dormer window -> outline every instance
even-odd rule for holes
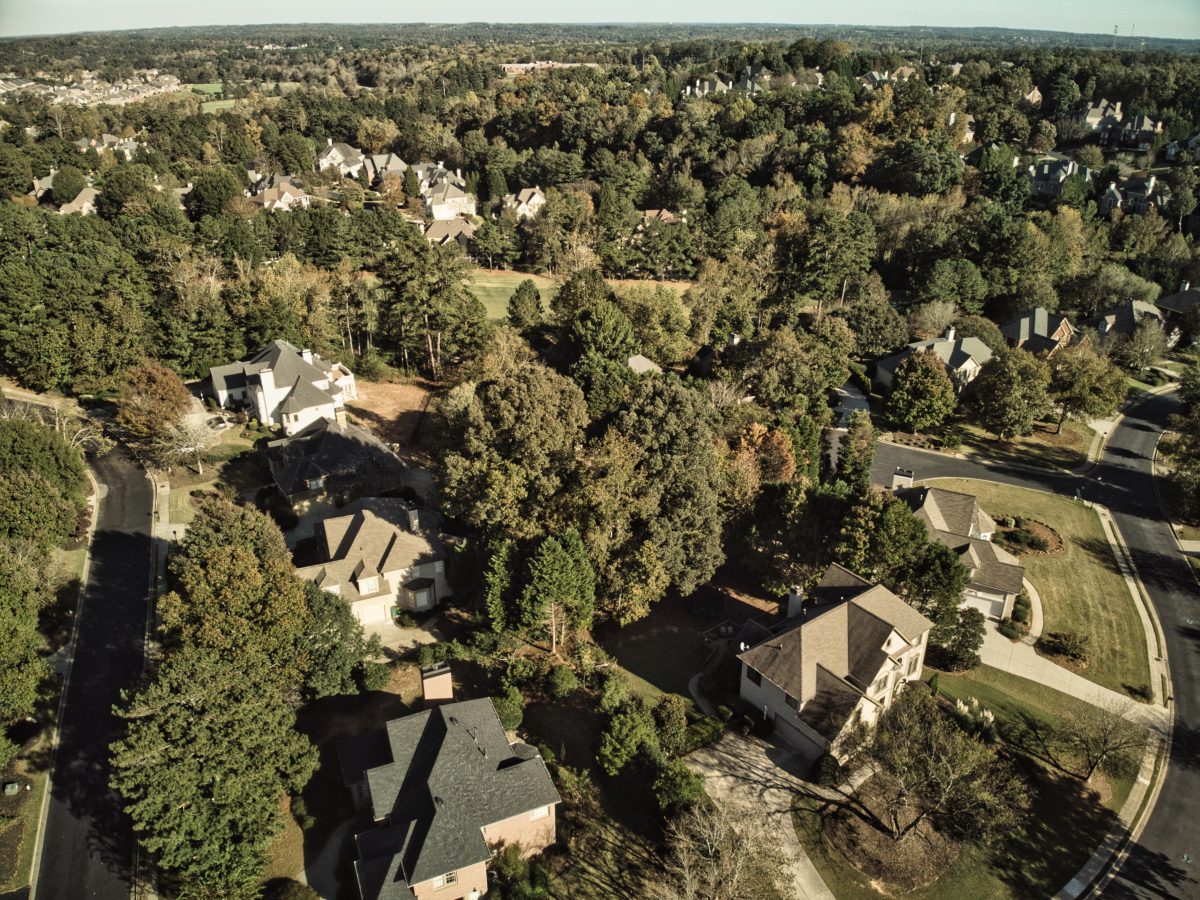
[[[378,577],[361,578],[358,583],[359,592],[364,595],[373,593],[378,590]]]

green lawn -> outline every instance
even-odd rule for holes
[[[1150,673],[1144,634],[1135,603],[1118,571],[1097,514],[1078,502],[1042,492],[989,482],[965,479],[933,479],[929,484],[974,494],[991,517],[1022,516],[1038,520],[1055,529],[1063,540],[1063,552],[1055,556],[1027,556],[1022,559],[1028,577],[1042,596],[1044,632],[1071,631],[1086,633],[1091,637],[1091,662],[1079,675],[1118,692],[1127,692],[1127,687],[1149,687]]]
[[[505,319],[508,300],[522,281],[529,279],[534,282],[541,294],[544,305],[548,306],[557,289],[557,280],[550,277],[507,270],[490,270],[478,268],[473,271],[470,289],[485,305],[489,320],[498,321]],[[608,283],[617,289],[639,285],[657,286],[662,285],[681,293],[689,287],[688,282],[666,282],[609,279]]]
[[[1074,469],[1086,463],[1095,432],[1085,424],[1067,421],[1063,423],[1061,434],[1056,432],[1056,423],[1039,423],[1030,435],[999,442],[990,434],[976,425],[964,423],[956,427],[962,442],[961,449],[966,455],[982,457],[1003,462],[1054,468]]]
[[[33,851],[43,799],[48,779],[44,772],[29,775],[33,783],[33,788],[18,817],[11,821],[0,826],[0,845],[9,853],[13,848],[10,843],[19,841],[15,868],[11,877],[4,881],[0,881],[0,894],[20,889],[30,884]]]
[[[169,477],[171,488],[168,503],[170,524],[189,524],[195,517],[192,492],[209,493],[214,492],[219,482],[230,484],[241,493],[264,483],[270,472],[262,472],[261,457],[254,452],[254,439],[237,428],[230,428],[223,432],[221,442],[212,451],[202,474],[189,467],[175,467]]]
[[[193,83],[189,85],[192,91],[204,94],[218,94],[223,92],[223,82],[214,82],[212,83]]]
[[[221,100],[214,100],[201,103],[201,111],[206,114],[214,113],[234,108],[237,105],[238,101],[234,99],[225,99]]]
[[[933,886],[905,895],[922,900],[957,900],[961,898],[1008,898],[1050,896],[1070,880],[1102,840],[1133,785],[1131,779],[1112,784],[1110,795],[1103,799],[1095,792],[1023,752],[1031,723],[1052,721],[1082,701],[983,665],[972,672],[959,675],[939,674],[939,693],[951,698],[974,697],[995,713],[1002,739],[1013,740],[1017,765],[1033,789],[1031,813],[1023,831],[1012,835],[1009,845],[993,851],[974,845],[965,845],[955,861]],[[839,900],[876,900],[881,895],[823,839],[817,803],[805,800],[793,814],[797,832],[827,886]]]

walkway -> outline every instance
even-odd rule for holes
[[[851,416],[856,412],[870,412],[868,399],[852,380],[848,380],[845,384],[835,391],[838,401],[835,411],[837,417],[836,428],[842,430],[847,428]]]
[[[778,824],[775,833],[779,836],[784,853],[791,861],[793,895],[801,900],[836,900],[811,862],[797,835],[791,817],[797,794],[807,795],[812,793],[809,785],[792,772],[805,765],[797,751],[784,750],[757,739],[744,737],[734,732],[728,732],[716,743],[696,751],[686,758],[687,765],[705,777],[705,790],[717,805],[763,809]]]

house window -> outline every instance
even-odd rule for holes
[[[360,580],[358,584],[358,589],[361,594],[369,594],[375,592],[378,588],[378,578],[373,577]]]
[[[789,694],[785,694],[785,701],[787,705],[794,710],[799,710],[799,700]]]
[[[877,693],[886,687],[888,678],[887,673],[881,676],[871,685],[870,690],[873,693]]]
[[[443,574],[445,570],[445,564],[443,560],[439,560],[434,562],[434,569],[435,573],[439,574]]]
[[[753,685],[761,686],[762,676],[758,671],[750,667],[746,667],[746,677]]]
[[[909,660],[906,672],[907,675],[911,676],[916,672],[919,660],[919,656],[915,653]]]
[[[436,876],[433,880],[433,888],[436,890],[447,886],[454,885],[458,883],[457,871],[453,871],[442,875]]]
[[[541,819],[547,817],[550,811],[550,807],[547,804],[546,806],[542,806],[531,811],[530,816],[530,821]]]

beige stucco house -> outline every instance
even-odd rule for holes
[[[741,651],[740,697],[774,725],[775,734],[813,758],[827,751],[838,754],[841,736],[859,724],[872,725],[906,682],[920,678],[932,622],[883,586],[874,585],[836,564],[830,566],[816,587],[806,594],[792,592],[785,619],[767,630]]]
[[[298,576],[342,597],[359,623],[366,627],[390,622],[396,610],[421,612],[433,609],[440,600],[450,595],[446,574],[447,553],[438,536],[439,519],[432,513],[412,507],[399,498],[364,498],[351,503],[317,525],[316,536],[324,558],[322,562],[298,569]]]
[[[357,857],[354,867],[362,900],[461,900],[480,897],[488,891],[487,866],[500,847],[517,843],[531,856],[556,841],[556,805],[561,801],[540,754],[531,746],[509,740],[489,698],[444,704],[388,722],[385,728],[339,747],[344,780],[358,802],[368,808],[376,826],[356,835]]]
[[[212,368],[210,372],[213,396],[222,408],[246,407],[254,418],[265,424],[281,426],[287,435],[295,435],[321,418],[334,420],[347,399],[356,399],[355,377],[344,364],[327,362],[309,349],[300,350],[286,341],[275,340],[249,360]]]
[[[956,337],[955,329],[951,326],[943,337],[911,343],[902,351],[877,361],[873,381],[877,389],[884,391],[890,390],[894,382],[896,372],[902,363],[916,353],[931,353],[941,360],[957,390],[961,392],[979,373],[992,356],[990,348],[976,337]]]

